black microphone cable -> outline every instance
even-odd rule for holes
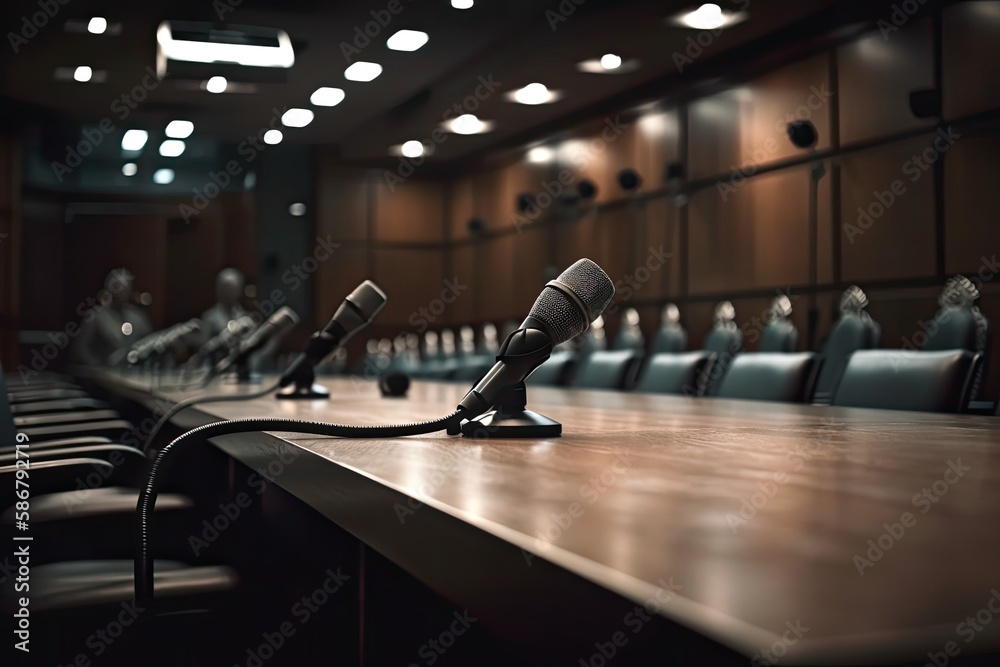
[[[143,445],[142,450],[147,457],[151,454],[154,440],[164,425],[183,410],[193,406],[208,403],[251,400],[264,397],[280,388],[280,380],[263,389],[249,394],[236,395],[226,394],[188,398],[177,403],[165,412],[153,427]]]
[[[135,562],[134,583],[137,603],[144,607],[154,602],[154,579],[152,547],[152,518],[161,480],[173,455],[185,445],[199,438],[205,439],[245,432],[277,431],[346,438],[391,438],[424,434],[445,430],[452,435],[457,435],[460,422],[465,418],[466,410],[460,409],[445,417],[431,421],[401,425],[343,425],[290,419],[252,418],[213,423],[190,430],[178,437],[162,449],[153,462],[139,493],[137,506],[138,522],[138,549]]]

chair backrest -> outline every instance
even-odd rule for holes
[[[974,376],[969,398],[973,400],[981,398],[980,393],[987,380],[986,375],[989,365],[989,345],[990,329],[988,320],[975,304],[980,297],[980,293],[973,282],[964,276],[958,275],[946,281],[938,300],[939,309],[932,320],[928,323],[920,322],[919,325],[923,332],[914,333],[914,339],[918,346],[927,351],[939,351],[957,349],[964,349],[980,355],[981,359]],[[922,344],[916,340],[922,334],[926,334],[926,341]]]
[[[707,395],[714,395],[734,359],[743,348],[743,334],[739,328],[722,326],[713,329],[705,339],[704,350],[716,354],[716,360],[713,365],[705,391]]]
[[[628,389],[633,382],[643,355],[639,350],[605,350],[594,352],[584,358],[576,375],[570,384],[575,388],[604,389]]]
[[[654,340],[652,354],[665,353],[677,353],[684,352],[687,348],[687,334],[683,327],[678,325],[659,329]]]
[[[810,400],[821,358],[813,352],[793,353],[744,353],[736,356],[722,380],[716,395],[721,398],[735,398],[767,401],[806,402]]]
[[[7,389],[2,366],[0,366],[0,446],[12,445],[16,443],[17,430],[15,426],[10,406]]]
[[[778,319],[769,323],[762,334],[758,348],[758,352],[790,353],[795,351],[798,339],[798,330],[790,320],[784,319]]]
[[[665,353],[655,354],[649,361],[635,389],[640,392],[675,394],[694,396],[703,396],[712,365],[717,357],[714,353],[705,351],[694,351],[683,353]]]
[[[614,343],[613,349],[618,350],[644,350],[645,346],[645,341],[640,330],[636,327],[623,327],[619,331]]]
[[[961,412],[967,404],[971,381],[980,358],[977,353],[956,349],[943,351],[859,350],[852,355],[834,396],[833,405],[919,411],[946,412]]]
[[[873,348],[878,344],[879,326],[865,313],[859,314],[845,314],[836,323],[830,333],[823,348],[824,361],[817,378],[815,396],[817,402],[830,403],[850,358],[854,351]]]
[[[526,385],[533,386],[560,386],[566,384],[571,373],[577,362],[575,355],[566,352],[556,351],[543,363],[530,374],[526,380]]]

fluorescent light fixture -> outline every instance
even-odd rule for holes
[[[712,30],[729,27],[745,21],[748,17],[747,11],[734,11],[723,10],[719,5],[712,3],[701,4],[698,9],[667,18],[667,22],[675,26],[703,30]]]
[[[551,103],[557,101],[562,95],[556,91],[549,90],[544,84],[538,83],[531,83],[524,87],[504,94],[507,100],[528,105],[537,105]]]
[[[305,204],[301,202],[296,202],[289,206],[289,214],[295,217],[300,217],[306,215],[307,208]]]
[[[529,163],[537,164],[548,163],[555,159],[555,151],[551,148],[544,146],[537,146],[528,150],[526,157]]]
[[[577,69],[582,72],[600,74],[623,74],[635,71],[639,68],[640,64],[639,60],[633,59],[625,60],[618,55],[609,53],[604,55],[600,58],[595,58],[583,61],[577,63]]]
[[[160,185],[165,185],[174,182],[175,174],[174,170],[167,168],[156,169],[153,175],[153,182]]]
[[[88,23],[87,30],[92,34],[102,34],[107,30],[108,24],[107,20],[102,17],[92,17]]]
[[[93,71],[91,67],[87,66],[78,66],[74,71],[73,79],[79,82],[86,82],[90,81],[93,75]]]
[[[173,120],[166,126],[165,133],[168,138],[177,139],[184,139],[190,136],[193,132],[194,126],[191,121],[181,120]]]
[[[225,92],[229,83],[226,78],[221,76],[213,76],[206,82],[205,87],[208,92],[217,94]]]
[[[387,39],[386,46],[391,50],[411,52],[417,50],[427,43],[429,37],[427,33],[421,31],[407,30],[400,30]]]
[[[316,106],[331,107],[336,106],[345,99],[345,93],[342,89],[333,87],[320,87],[314,91],[310,97],[310,103]]]
[[[473,8],[474,0],[451,0],[451,7],[458,9],[468,9]]]
[[[411,158],[420,157],[424,152],[424,147],[421,141],[415,140],[411,140],[402,144],[401,151],[403,156]]]
[[[612,70],[616,69],[622,65],[622,58],[618,55],[609,53],[604,55],[600,60],[601,67],[606,70]]]
[[[299,108],[290,108],[281,117],[282,124],[288,127],[302,128],[308,125],[314,120],[314,114],[311,110]]]
[[[164,157],[179,157],[185,151],[185,142],[180,140],[169,139],[162,142],[159,148],[160,155]]]
[[[455,118],[442,123],[442,127],[450,132],[463,135],[471,135],[489,132],[493,126],[493,122],[489,121],[483,121],[472,114],[464,114]]]
[[[282,141],[283,137],[283,133],[279,130],[275,129],[271,129],[264,133],[263,139],[266,144],[270,145],[274,145],[278,144]]]
[[[134,176],[137,172],[137,164],[130,162],[122,165],[122,171],[123,175],[129,177]]]
[[[137,129],[131,129],[126,131],[122,138],[121,147],[123,151],[141,151],[145,145],[148,139],[148,131]]]
[[[358,61],[349,66],[344,73],[345,78],[352,81],[365,82],[372,81],[382,73],[382,65],[375,63],[362,61]]]
[[[234,26],[229,26],[229,30],[204,30],[199,34],[200,24],[189,22],[176,22],[164,21],[157,30],[158,57],[178,61],[205,63],[233,63],[244,66],[279,68],[289,68],[295,63],[294,52],[289,35],[284,30],[266,29],[267,35],[260,34],[264,29],[245,28],[237,31]],[[186,37],[196,35],[202,39],[176,39],[175,33]],[[253,37],[258,37],[257,43],[253,43]]]

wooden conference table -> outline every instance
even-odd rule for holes
[[[492,611],[499,625],[536,625],[540,642],[584,629],[588,610],[573,591],[592,586],[645,607],[676,627],[764,664],[848,664],[927,662],[929,654],[965,656],[1000,650],[1000,420],[992,418],[529,387],[529,408],[563,423],[563,437],[541,440],[479,440],[438,434],[389,440],[345,440],[286,434],[225,436],[214,441],[220,449],[253,468],[266,465],[282,440],[301,454],[276,483],[451,600]],[[221,419],[270,416],[359,424],[418,422],[451,413],[468,386],[417,381],[405,399],[382,399],[372,381],[327,379],[331,401],[278,401],[271,397],[244,402],[206,404],[183,412],[178,422],[186,427]],[[192,393],[148,391],[149,383],[110,374],[100,382],[112,391],[144,400],[176,401]],[[222,386],[207,391],[245,393],[260,387]]]

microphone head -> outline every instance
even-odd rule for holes
[[[353,304],[365,321],[371,321],[374,317],[385,305],[387,298],[385,294],[375,283],[370,280],[366,280],[353,291],[345,299]]]
[[[280,335],[297,325],[299,321],[299,317],[295,311],[287,306],[284,306],[269,317],[266,323],[276,328],[275,334]]]
[[[609,305],[615,293],[615,287],[608,275],[594,262],[585,258],[577,261],[559,275],[557,279],[549,283],[536,300],[528,316],[545,324],[555,346],[584,332],[589,326]]]

